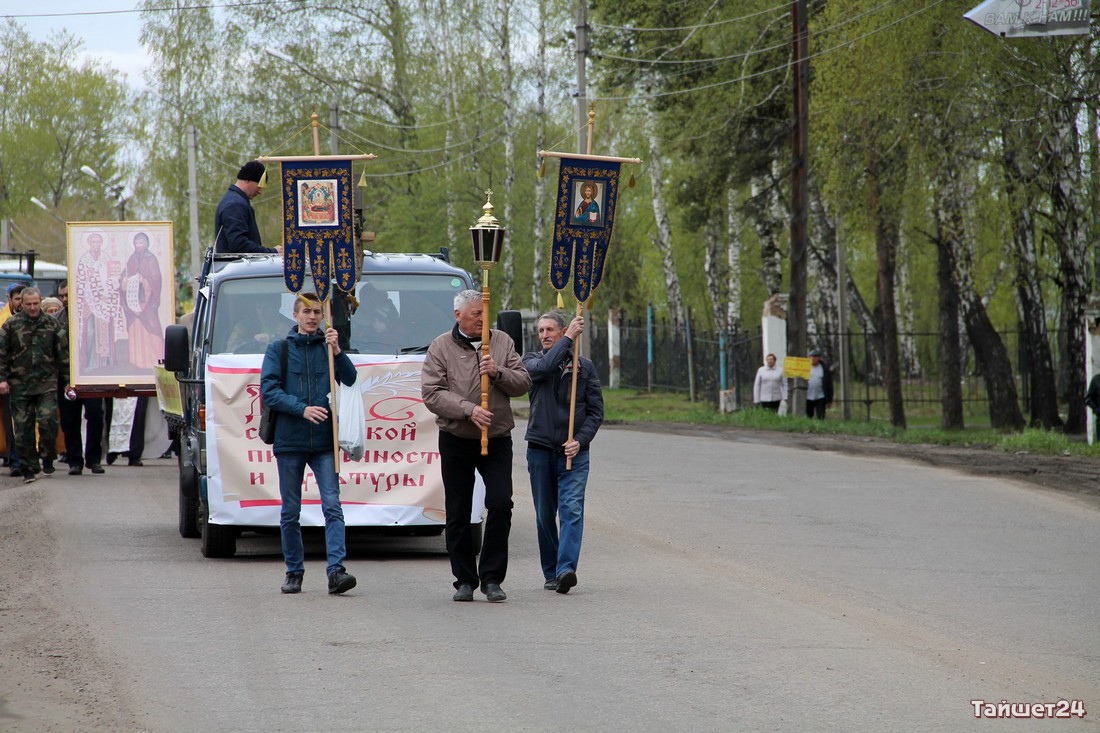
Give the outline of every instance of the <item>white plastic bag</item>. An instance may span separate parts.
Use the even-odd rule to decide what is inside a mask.
[[[358,374],[353,385],[349,386],[337,383],[338,403],[338,427],[339,445],[342,450],[346,452],[352,461],[360,461],[365,454],[366,434],[365,417],[363,401]]]

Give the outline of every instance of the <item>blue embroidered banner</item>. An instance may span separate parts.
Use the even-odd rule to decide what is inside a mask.
[[[601,283],[612,233],[620,172],[620,163],[566,158],[561,159],[558,188],[558,199],[549,269],[551,283],[555,290],[563,291],[572,278],[574,294],[579,302],[585,302]]]
[[[339,288],[351,291],[359,277],[354,266],[354,233],[352,207],[352,165],[350,161],[282,162],[281,182],[283,195],[284,245],[284,281],[291,292],[299,292],[304,284],[305,267],[308,262],[316,293],[324,302],[329,296],[330,285],[334,277]]]

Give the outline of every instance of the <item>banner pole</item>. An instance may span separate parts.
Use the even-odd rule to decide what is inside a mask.
[[[333,344],[327,344],[327,360],[329,373],[330,393],[330,412],[332,419],[332,428],[335,472],[339,474],[341,467],[338,421],[338,398],[334,362],[334,348]],[[320,156],[319,117],[315,110],[311,117],[314,151],[314,155]],[[332,283],[330,282],[326,292],[326,297],[324,301],[325,330],[332,326],[331,308],[331,297]],[[329,270],[333,261],[332,245],[331,240],[328,244],[329,250],[328,254]]]
[[[575,412],[579,366],[579,357],[581,349],[581,338],[573,343],[573,358],[571,379],[570,404],[567,442],[572,442],[574,438],[575,420]],[[591,155],[592,151],[595,114],[595,103],[591,103],[588,114],[586,149],[586,154]],[[583,316],[583,303],[578,299],[576,306],[576,317]],[[571,469],[572,457],[566,457],[566,470]]]

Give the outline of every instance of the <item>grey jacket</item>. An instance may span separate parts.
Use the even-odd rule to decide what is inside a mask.
[[[422,396],[428,409],[437,416],[436,422],[440,429],[457,437],[472,439],[480,438],[482,430],[469,420],[475,406],[481,406],[480,350],[476,351],[459,333],[457,323],[452,330],[436,338],[429,347],[422,369]],[[508,435],[515,425],[510,403],[511,398],[523,395],[531,386],[531,379],[518,354],[511,338],[502,331],[490,330],[490,354],[499,371],[498,376],[490,381],[488,396],[488,409],[493,415],[488,434],[490,438]]]

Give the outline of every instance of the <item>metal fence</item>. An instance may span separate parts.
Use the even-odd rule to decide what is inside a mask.
[[[732,390],[736,406],[751,406],[755,372],[763,362],[762,339],[759,331],[728,334],[690,333],[690,328],[676,330],[666,320],[620,319],[620,387],[642,390],[667,390],[689,393],[695,400],[718,405],[721,391]],[[836,386],[833,409],[837,415],[849,414],[852,419],[889,419],[889,409],[878,356],[881,352],[878,336],[859,331],[842,334],[813,334],[810,344],[824,350],[826,362],[832,366]],[[941,414],[942,372],[939,354],[939,332],[902,333],[901,341],[909,346],[903,357],[902,393],[907,420],[912,424],[938,424]],[[970,426],[988,425],[989,407],[985,384],[971,349],[964,348],[962,396],[964,416]],[[1022,366],[1026,361],[1019,332],[1000,331],[1013,364],[1022,412],[1027,415],[1028,381]],[[594,360],[603,385],[609,383],[609,366],[607,318],[593,317],[590,357]],[[843,396],[836,362],[841,337],[848,340],[850,356],[850,390]],[[528,349],[538,342],[528,339]],[[1060,350],[1053,349],[1056,360]]]

